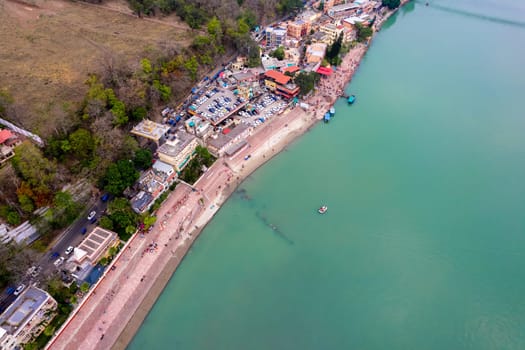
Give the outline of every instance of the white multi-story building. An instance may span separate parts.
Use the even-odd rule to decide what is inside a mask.
[[[269,26],[266,30],[266,47],[278,47],[283,45],[285,41],[287,32],[287,30],[283,28],[278,27],[274,28]]]
[[[0,317],[0,349],[5,350],[12,350],[20,348],[25,344],[38,336],[44,329],[49,322],[53,319],[54,315],[52,311],[56,309],[57,303],[48,293],[38,288],[31,286],[24,291],[7,309]]]
[[[194,135],[181,131],[176,134],[176,139],[168,141],[158,148],[158,156],[160,160],[173,166],[179,174],[182,170],[192,158],[194,156],[196,148],[199,144],[196,137]]]

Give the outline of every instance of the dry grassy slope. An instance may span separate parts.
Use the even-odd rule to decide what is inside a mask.
[[[131,64],[136,64],[148,52],[154,51],[159,47],[175,47],[188,45],[194,34],[183,24],[174,17],[168,17],[162,20],[139,19],[126,14],[128,8],[119,0],[101,7],[86,4],[55,0],[23,0],[27,3],[16,0],[0,0],[0,88],[8,88],[18,104],[25,107],[23,124],[45,137],[61,122],[59,116],[64,101],[78,101],[83,97],[85,90],[83,83],[90,72],[97,72],[109,56],[119,57]]]

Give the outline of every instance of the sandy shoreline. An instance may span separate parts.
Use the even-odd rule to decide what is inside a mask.
[[[230,159],[221,158],[216,161],[193,187],[181,183],[157,212],[157,222],[153,230],[144,236],[136,235],[130,240],[112,263],[116,268],[108,268],[105,274],[50,342],[45,349],[125,349],[137,331],[182,260],[202,230],[243,180],[318,122],[335,102],[351,79],[367,49],[365,45],[360,44],[345,56],[341,65],[330,77],[322,79],[316,92],[305,101],[311,108],[306,111],[296,107],[261,125],[255,133],[247,139],[249,146]],[[251,158],[245,162],[244,157],[249,154]]]

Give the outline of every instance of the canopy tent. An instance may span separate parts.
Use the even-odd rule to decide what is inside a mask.
[[[329,68],[320,66],[316,71],[318,73],[322,75],[328,76],[332,74],[333,71]]]

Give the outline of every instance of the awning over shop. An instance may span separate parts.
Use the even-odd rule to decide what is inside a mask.
[[[316,72],[323,75],[328,76],[332,74],[332,69],[326,67],[322,67],[322,66],[318,68]]]

